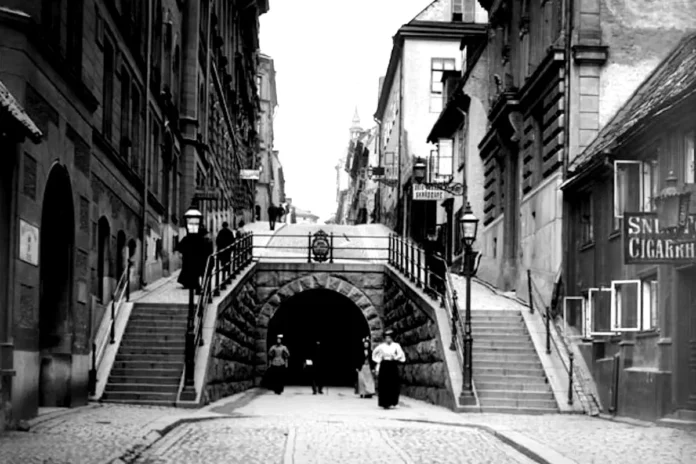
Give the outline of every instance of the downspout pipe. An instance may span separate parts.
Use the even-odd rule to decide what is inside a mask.
[[[153,15],[152,0],[147,0],[147,7],[148,15],[147,26],[147,47],[145,89],[145,134],[144,138],[145,144],[144,174],[143,183],[143,192],[141,240],[141,260],[140,281],[141,287],[147,286],[146,275],[147,247],[146,245],[149,186],[150,168],[150,138],[151,134],[150,125],[150,86],[152,39],[152,21]]]
[[[404,156],[402,148],[403,148],[403,138],[405,131],[403,121],[404,123],[404,97],[403,99],[404,91],[404,51],[405,39],[401,38],[400,46],[400,59],[399,82],[399,133],[398,144],[399,156],[398,177],[397,200],[397,206],[400,200],[402,201],[402,211],[399,213],[402,214],[401,229],[400,234],[405,238],[407,234],[406,220],[407,222],[407,211],[405,197],[401,195],[403,190],[402,181],[402,157]],[[406,154],[407,160],[408,162],[408,154]]]
[[[378,167],[382,167],[383,157],[383,151],[382,128],[382,122],[378,118],[374,117],[373,120],[377,124],[378,156]],[[377,196],[378,200],[376,220],[377,223],[382,223],[382,206],[383,202],[382,197],[381,182],[377,182],[377,189],[378,191]]]
[[[574,4],[574,0],[564,0],[565,30],[565,56],[564,65],[565,67],[564,106],[567,116],[565,120],[564,135],[563,163],[562,170],[562,181],[565,182],[568,176],[568,170],[570,159],[571,111],[571,88],[572,78],[571,74],[572,68],[572,49]],[[567,204],[564,198],[562,200],[562,221],[561,225],[562,233],[562,249],[567,250],[570,242],[569,211]],[[567,276],[569,263],[567,254],[563,254],[561,258],[560,269],[561,273]],[[562,279],[565,293],[567,294],[567,279]],[[565,193],[561,190],[560,194],[565,197]]]

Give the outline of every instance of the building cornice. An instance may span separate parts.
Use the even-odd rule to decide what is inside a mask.
[[[558,47],[550,47],[546,55],[527,80],[522,88],[519,92],[521,106],[531,109],[531,105],[526,104],[531,100],[536,100],[546,89],[555,74],[559,72],[565,60],[565,53],[563,49]]]
[[[609,47],[600,45],[574,45],[572,48],[573,58],[576,63],[580,65],[586,64],[600,66],[606,63],[609,53]]]

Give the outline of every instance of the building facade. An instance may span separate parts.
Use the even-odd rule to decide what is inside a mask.
[[[604,409],[623,415],[652,420],[670,416],[694,420],[696,416],[696,253],[696,230],[693,215],[684,229],[675,235],[660,229],[657,223],[657,197],[672,174],[680,187],[695,191],[694,150],[696,140],[696,34],[686,37],[646,80],[586,149],[569,164],[569,178],[563,185],[567,239],[565,317],[568,334],[580,347],[594,374]],[[696,213],[696,202],[692,197],[690,214]]]
[[[0,8],[0,78],[43,134],[38,144],[24,142],[13,152],[12,207],[9,229],[7,296],[1,303],[8,313],[0,370],[15,372],[4,393],[12,410],[6,412],[14,421],[33,417],[40,406],[76,406],[87,403],[90,357],[94,336],[118,280],[127,278],[132,289],[175,271],[180,263],[174,248],[184,232],[182,214],[193,200],[205,214],[205,224],[214,231],[235,213],[251,217],[254,199],[252,183],[239,180],[239,169],[254,167],[257,105],[255,81],[258,44],[258,16],[269,9],[266,1],[253,2],[152,0],[146,1],[79,0],[43,2],[6,0]],[[31,243],[37,248],[30,253],[24,245]],[[126,274],[129,260],[133,264],[130,276]]]
[[[276,188],[277,176],[277,168],[273,167],[280,163],[277,154],[274,150],[274,136],[273,125],[276,109],[278,105],[274,63],[272,59],[265,55],[260,55],[259,73],[257,77],[257,86],[259,91],[261,110],[257,126],[257,130],[259,138],[259,179],[256,183],[255,220],[268,221],[268,209],[271,204],[278,205],[284,201],[279,196]]]
[[[694,6],[686,2],[656,3],[645,0],[632,0],[621,3],[605,0],[578,1],[478,0],[489,13],[489,36],[487,52],[489,71],[489,129],[479,144],[484,173],[484,209],[480,246],[485,253],[479,269],[480,277],[505,290],[515,290],[522,298],[528,298],[527,274],[531,275],[542,299],[536,304],[549,305],[561,282],[563,253],[562,196],[559,189],[569,164],[576,155],[590,144],[601,128],[640,83],[682,36],[690,21]]]
[[[485,11],[474,1],[437,0],[433,2],[412,20],[397,31],[386,74],[381,84],[377,110],[374,115],[379,125],[378,141],[380,166],[385,170],[380,185],[378,199],[378,212],[379,222],[418,241],[436,233],[438,215],[442,216],[436,201],[412,201],[413,191],[412,167],[416,159],[429,158],[432,147],[427,141],[429,133],[443,108],[443,96],[442,75],[461,69],[461,54],[459,47],[462,37],[473,31],[481,33],[485,30]],[[452,178],[452,171],[442,174]]]

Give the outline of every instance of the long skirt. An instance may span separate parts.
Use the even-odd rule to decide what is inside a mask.
[[[370,368],[369,363],[365,363],[362,367],[358,374],[358,391],[359,395],[364,396],[370,396],[375,394],[375,384],[373,375]]]
[[[285,378],[286,368],[283,366],[270,366],[267,372],[267,387],[277,394],[281,394],[284,390],[285,384]]]
[[[378,403],[380,407],[387,408],[398,405],[400,393],[400,380],[398,368],[398,362],[394,361],[382,361],[380,364],[378,378],[379,387],[378,398],[379,398]]]

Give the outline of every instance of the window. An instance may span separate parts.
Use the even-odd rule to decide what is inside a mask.
[[[42,26],[45,32],[46,39],[49,46],[59,47],[61,42],[61,26],[62,0],[42,0],[41,18]]]
[[[431,62],[430,103],[430,111],[438,113],[442,111],[443,105],[443,99],[444,83],[442,82],[443,72],[449,70],[455,70],[455,59],[433,58]]]
[[[258,95],[261,97],[262,95],[262,78],[259,74],[256,78],[256,83]]]
[[[594,240],[593,206],[592,195],[586,194],[580,198],[578,208],[580,227],[580,245],[583,246],[592,243]]]
[[[130,88],[131,84],[129,75],[124,66],[121,70],[121,76],[120,80],[121,86],[121,145],[121,155],[128,160],[128,149],[130,146],[130,119],[132,115],[130,108],[131,103]]]
[[[652,330],[658,328],[658,288],[659,290],[658,283],[656,276],[641,280],[642,294],[642,330]]]
[[[684,169],[684,183],[688,184],[692,184],[696,181],[695,148],[695,131],[691,131],[684,135],[684,151],[683,155],[684,163],[683,165]]]
[[[114,64],[114,49],[110,40],[105,39],[103,58],[103,83],[102,106],[103,113],[102,116],[102,133],[110,142],[112,137],[113,99]]]
[[[430,155],[428,160],[427,173],[427,181],[431,183],[433,179],[436,175],[436,172],[438,160],[438,150],[431,150]]]
[[[438,158],[436,177],[436,179],[442,180],[444,178],[450,178],[453,174],[453,141],[450,139],[440,139],[437,152]]]
[[[150,188],[155,196],[159,195],[160,162],[161,150],[159,149],[160,145],[159,140],[160,135],[159,132],[159,126],[155,119],[151,115],[152,119],[152,128],[150,157],[151,161],[150,184]]]
[[[465,164],[466,160],[467,147],[468,139],[468,121],[469,119],[467,115],[464,115],[464,121],[459,131],[459,135],[457,147],[457,165],[460,169]]]
[[[532,116],[532,127],[533,143],[531,149],[533,150],[531,163],[532,177],[532,183],[531,188],[540,183],[543,178],[543,152],[544,148],[543,131],[543,109],[537,109]]]
[[[588,329],[586,333],[587,336],[598,335],[613,335],[614,333],[611,328],[611,321],[612,317],[611,313],[612,293],[612,288],[589,288],[587,300],[585,307],[587,307],[585,325]]]
[[[135,172],[141,175],[141,158],[142,156],[140,143],[141,137],[141,114],[140,93],[138,88],[133,84],[131,99],[131,142],[132,146],[131,155],[131,166]]]
[[[623,160],[614,162],[615,167],[614,192],[614,217],[623,218],[624,212],[653,212],[655,208],[654,198],[658,193],[659,172],[657,159],[642,161],[629,161]]]
[[[71,69],[75,73],[79,75],[81,68],[82,55],[83,9],[82,0],[71,0],[67,2],[67,17],[66,58]]]
[[[464,0],[452,0],[452,22],[459,22],[463,21],[463,15],[464,5],[463,7]]]
[[[564,297],[563,304],[564,335],[569,338],[586,337],[587,335],[587,329],[585,326],[585,298],[581,297]]]
[[[626,332],[639,331],[641,327],[642,296],[641,281],[637,280],[620,280],[611,282],[611,330],[615,332]]]

